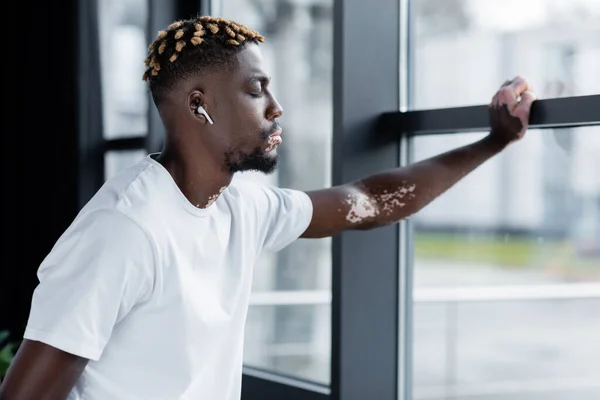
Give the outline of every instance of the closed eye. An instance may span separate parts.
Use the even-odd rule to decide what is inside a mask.
[[[262,75],[253,75],[248,81],[250,88],[249,94],[255,98],[259,98],[263,96],[270,82],[270,78],[266,76]]]

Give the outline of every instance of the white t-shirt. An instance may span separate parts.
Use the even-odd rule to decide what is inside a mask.
[[[144,160],[108,181],[81,211],[40,266],[25,338],[42,342],[90,360],[68,399],[75,400],[235,400],[240,399],[244,329],[251,287],[253,266],[261,251],[278,251],[298,238],[307,228],[312,217],[312,202],[304,192],[261,185],[236,178],[208,209],[199,209],[190,204],[167,171],[149,155]]]

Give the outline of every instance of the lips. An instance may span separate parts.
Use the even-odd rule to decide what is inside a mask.
[[[269,136],[268,143],[268,147],[264,151],[268,152],[272,151],[282,143],[281,132],[282,134],[282,130],[283,129],[279,128]]]
[[[280,137],[282,132],[282,130],[283,129],[279,128],[277,130],[270,135],[269,134],[270,139],[272,137]]]

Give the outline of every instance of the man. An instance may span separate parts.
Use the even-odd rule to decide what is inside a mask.
[[[161,154],[153,154],[108,181],[76,217],[39,268],[39,284],[34,293],[25,337],[0,390],[1,400],[80,399],[93,400],[124,399],[191,399],[232,400],[240,397],[244,326],[250,293],[253,264],[262,251],[278,251],[298,238],[322,238],[348,230],[370,229],[397,222],[421,209],[473,170],[525,134],[534,97],[525,79],[518,78],[506,83],[494,97],[490,107],[491,132],[485,139],[404,168],[387,171],[345,185],[306,193],[255,184],[233,176],[236,172],[250,170],[272,173],[277,161],[276,149],[282,142],[282,131],[277,121],[283,112],[269,88],[269,79],[258,45],[264,38],[247,27],[222,19],[203,17],[171,24],[150,47],[145,76],[166,130],[166,142]]]

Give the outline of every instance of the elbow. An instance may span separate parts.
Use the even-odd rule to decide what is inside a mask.
[[[364,231],[368,231],[393,225],[397,223],[402,221],[403,219],[398,220],[392,219],[387,219],[381,218],[383,219],[375,219],[371,221],[365,221],[356,228],[356,230]]]
[[[351,230],[368,230],[373,229],[379,226],[382,214],[380,207],[376,200],[366,192],[361,190],[357,190],[348,197],[347,204],[349,206],[346,217],[346,222]]]

